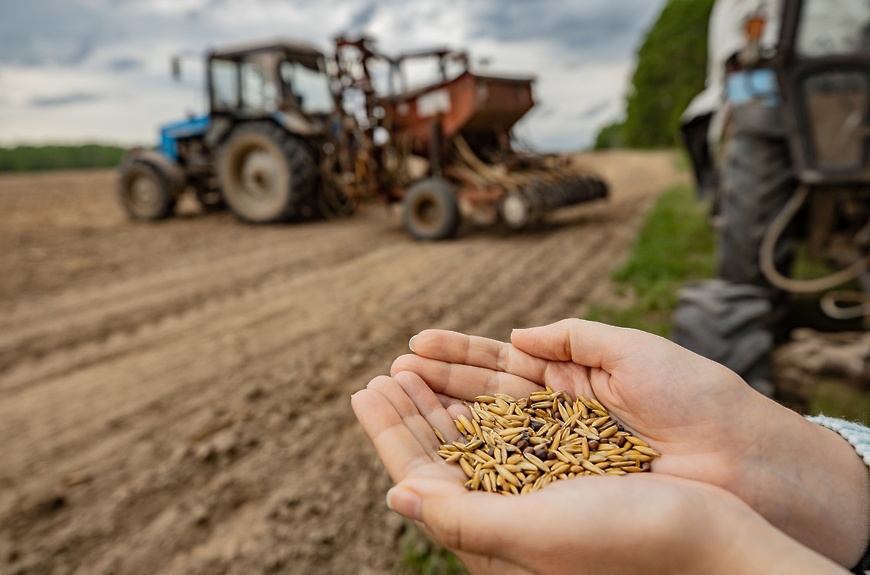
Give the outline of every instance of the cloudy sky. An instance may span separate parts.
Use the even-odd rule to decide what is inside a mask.
[[[126,144],[153,144],[158,125],[204,111],[201,57],[208,48],[234,43],[281,37],[304,40],[329,51],[331,38],[340,33],[365,33],[375,37],[381,50],[387,53],[444,45],[469,50],[473,59],[488,58],[487,72],[536,75],[535,94],[539,103],[517,127],[518,135],[540,149],[567,150],[589,145],[600,127],[621,115],[637,47],[662,8],[662,0],[285,0],[0,0],[0,144],[95,141]],[[173,55],[183,55],[184,75],[181,84],[171,80],[169,62]]]

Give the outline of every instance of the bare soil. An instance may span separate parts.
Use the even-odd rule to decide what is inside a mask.
[[[350,219],[280,226],[248,226],[225,214],[200,214],[193,203],[182,207],[180,216],[157,224],[128,222],[115,201],[115,173],[109,171],[0,176],[0,574],[122,574],[391,573],[400,560],[396,542],[404,523],[382,504],[389,480],[351,412],[349,396],[388,368],[415,332],[436,326],[505,340],[514,327],[542,324],[578,314],[591,297],[606,297],[608,274],[626,255],[642,217],[661,190],[684,178],[671,154],[614,152],[579,157],[610,181],[611,199],[565,210],[533,230],[515,234],[500,228],[464,229],[459,240],[432,244],[411,241],[393,213],[381,206],[368,207]]]

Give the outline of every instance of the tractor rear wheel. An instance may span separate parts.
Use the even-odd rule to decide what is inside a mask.
[[[312,156],[305,144],[275,125],[268,123],[251,123],[238,128],[221,148],[218,158],[218,172],[224,198],[228,206],[240,219],[253,223],[265,223],[283,221],[302,215],[311,204],[315,172]]]
[[[759,261],[759,251],[765,233],[795,191],[795,181],[787,143],[784,139],[764,136],[735,128],[735,132],[728,141],[722,179],[721,213],[722,217],[717,256],[719,277],[730,282],[768,287],[770,283],[763,274]],[[777,269],[788,276],[795,247],[795,229],[793,225],[783,234],[782,241],[776,246],[775,261]]]
[[[176,200],[173,193],[169,175],[165,174],[157,165],[140,159],[135,159],[122,166],[118,188],[119,198],[123,207],[130,217],[137,220],[150,221],[165,219],[173,214]]]
[[[460,217],[455,188],[445,180],[434,178],[429,178],[421,181],[410,187],[403,201],[403,222],[406,229],[414,238],[422,240],[441,240],[455,237],[460,223]]]
[[[714,279],[683,287],[678,294],[678,303],[671,320],[673,341],[688,349],[724,365],[739,375],[754,389],[769,397],[774,395],[770,365],[770,357],[775,343],[769,328],[774,309],[771,303],[770,289],[744,284],[735,284],[719,279]]]

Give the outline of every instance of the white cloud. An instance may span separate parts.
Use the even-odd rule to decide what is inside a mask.
[[[575,4],[546,0],[530,3],[508,0],[477,0],[474,4],[457,0],[294,0],[33,0],[0,4],[0,37],[17,39],[15,44],[3,42],[0,54],[0,143],[99,140],[127,143],[153,143],[159,125],[204,110],[201,58],[209,47],[277,37],[306,40],[328,51],[334,36],[342,31],[365,32],[377,38],[379,48],[388,53],[445,45],[468,50],[475,61],[486,56],[491,62],[487,72],[536,75],[536,98],[540,103],[517,127],[517,132],[537,147],[567,149],[590,144],[597,128],[621,114],[634,52],[643,31],[651,22],[664,0],[590,0]],[[171,56],[185,54],[185,84],[173,84],[168,70]],[[73,13],[88,16],[70,20]]]

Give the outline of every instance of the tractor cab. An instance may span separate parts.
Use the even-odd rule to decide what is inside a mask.
[[[287,132],[303,137],[323,136],[328,133],[328,120],[335,112],[335,102],[330,87],[324,56],[319,50],[306,44],[287,41],[274,41],[217,49],[208,52],[206,62],[206,76],[208,111],[203,115],[188,118],[161,126],[159,150],[173,161],[185,165],[192,165],[197,173],[203,173],[196,166],[209,166],[214,162],[209,153],[218,148],[222,142],[239,123],[255,120],[264,120],[274,123]],[[180,76],[178,61],[173,61],[173,73]]]
[[[324,55],[314,47],[297,42],[281,41],[218,49],[210,52],[207,59],[207,80],[210,115],[216,121],[222,118],[229,124],[246,119],[272,118],[291,132],[306,136],[325,131],[325,119],[335,111],[335,105],[326,69]]]
[[[334,109],[334,101],[330,88],[323,54],[315,48],[304,44],[283,41],[214,50],[209,53],[207,74],[209,103],[212,115],[240,115],[263,116],[277,111],[286,112],[300,112],[307,116],[330,115]]]
[[[208,109],[205,114],[164,125],[160,128],[160,141],[156,150],[133,150],[125,159],[119,188],[122,204],[132,218],[146,220],[162,219],[170,216],[178,199],[186,188],[192,188],[203,207],[208,210],[228,206],[242,219],[253,222],[279,221],[309,214],[313,211],[317,152],[330,135],[336,107],[323,54],[313,46],[292,41],[273,41],[211,50],[206,57],[206,81]],[[180,65],[177,59],[173,61],[173,73],[180,78]]]
[[[784,5],[783,23],[777,59],[775,63],[783,93],[791,147],[797,174],[803,182],[816,185],[870,185],[870,141],[867,134],[870,129],[870,4],[865,0],[787,0]]]

